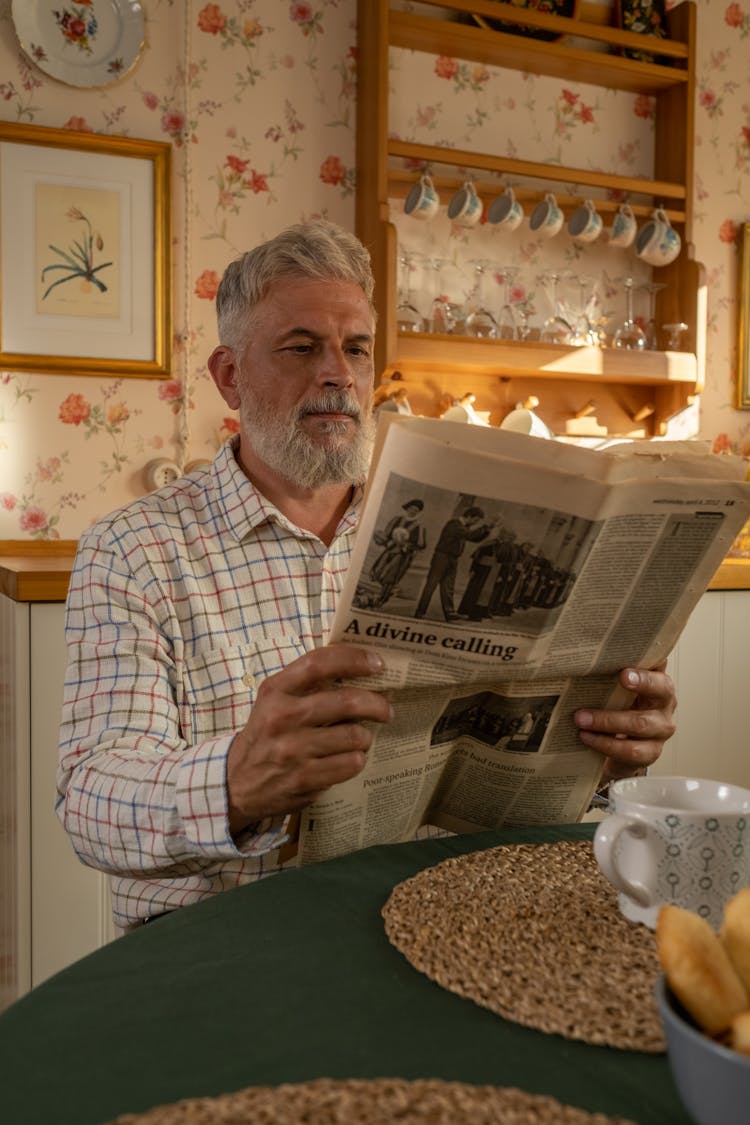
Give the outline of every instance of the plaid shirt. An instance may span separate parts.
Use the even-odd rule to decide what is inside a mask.
[[[225,764],[232,737],[246,722],[260,681],[326,640],[351,554],[361,492],[343,517],[330,547],[289,521],[255,489],[235,461],[236,440],[224,446],[212,464],[109,515],[84,534],[79,544],[68,595],[66,625],[68,659],[61,730],[57,811],[81,861],[111,874],[115,923],[123,927],[276,871],[288,817],[270,817],[252,826],[235,842],[229,834]]]

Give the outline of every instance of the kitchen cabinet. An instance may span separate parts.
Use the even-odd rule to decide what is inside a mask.
[[[650,771],[662,775],[681,775],[711,778],[750,788],[750,760],[748,731],[750,727],[747,676],[750,665],[750,590],[711,590],[698,603],[669,659],[668,669],[675,683],[677,695],[677,732],[667,743],[659,762]]]
[[[643,436],[672,435],[669,422],[696,405],[705,370],[706,291],[703,265],[694,260],[692,241],[695,73],[695,4],[686,1],[669,13],[669,38],[647,40],[654,62],[643,62],[615,52],[644,47],[644,36],[584,20],[559,17],[489,0],[454,0],[448,5],[429,0],[413,5],[384,0],[358,0],[357,232],[371,251],[378,309],[376,376],[383,379],[398,370],[409,383],[449,392],[470,380],[479,400],[483,388],[508,410],[543,387],[544,420],[556,432],[565,433],[564,421],[594,394],[598,413],[611,435],[632,434],[634,419],[645,428]],[[666,283],[657,298],[657,323],[687,321],[689,328],[680,351],[634,352],[523,341],[486,339],[398,331],[396,323],[398,247],[390,207],[405,197],[419,167],[429,169],[444,203],[470,173],[478,190],[496,194],[507,176],[520,200],[533,203],[553,189],[566,215],[586,197],[592,197],[606,224],[625,197],[640,223],[658,206],[664,208],[682,237],[682,252],[673,264],[653,270],[653,280]],[[601,171],[402,140],[392,135],[389,90],[389,52],[403,48],[654,97],[655,103],[654,166],[650,177],[623,175],[616,167]],[[496,18],[501,16],[518,27],[557,32],[562,38],[553,42],[490,28],[485,21]],[[481,176],[501,176],[484,185]],[[499,400],[497,382],[506,384]],[[456,22],[469,15],[476,22]]]
[[[54,811],[58,729],[66,659],[64,637],[64,602],[19,601],[0,594],[0,697],[3,701],[0,728],[0,878],[3,904],[0,908],[0,1009],[62,968],[109,941],[115,935],[110,908],[107,878],[79,862]]]

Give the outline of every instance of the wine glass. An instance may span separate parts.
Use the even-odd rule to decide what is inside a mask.
[[[504,296],[498,319],[499,335],[504,338],[509,338],[514,340],[523,339],[528,335],[529,329],[526,314],[519,304],[513,302],[512,289],[513,283],[519,271],[519,266],[500,266],[496,278],[504,283]]]
[[[643,283],[639,288],[649,294],[649,318],[646,330],[647,341],[646,348],[650,350],[658,350],[658,337],[656,323],[656,298],[659,292],[666,287],[666,282],[653,282],[647,283]]]
[[[684,322],[676,322],[662,325],[663,330],[667,333],[667,350],[672,351],[679,351],[683,333],[687,331],[689,326]]]
[[[626,304],[626,316],[614,333],[613,344],[615,348],[641,351],[645,349],[647,340],[646,334],[633,319],[633,287],[634,283],[632,277],[626,277],[623,281],[623,286],[625,290]]]
[[[580,274],[576,277],[579,291],[578,306],[572,321],[572,328],[568,342],[574,346],[597,346],[601,343],[598,331],[593,327],[590,313],[592,313],[595,301],[594,278],[585,274]]]
[[[435,276],[433,301],[431,307],[431,315],[428,327],[429,331],[436,333],[453,334],[462,322],[465,314],[460,302],[453,299],[456,287],[456,276],[460,272],[453,261],[449,258],[437,257],[429,260]]]
[[[567,343],[570,337],[571,327],[561,314],[561,307],[558,295],[558,285],[562,276],[558,271],[549,270],[539,276],[538,281],[544,288],[552,307],[552,313],[543,323],[540,332],[540,342]]]
[[[488,259],[471,259],[469,264],[474,266],[474,282],[467,299],[467,307],[471,310],[465,319],[465,330],[468,335],[484,338],[497,338],[499,334],[498,322],[489,310],[485,292],[486,282],[489,270],[493,263]]]
[[[413,251],[402,248],[399,254],[399,291],[397,309],[397,330],[408,332],[422,332],[424,328],[423,317],[414,303],[412,292],[412,274],[419,256]]]

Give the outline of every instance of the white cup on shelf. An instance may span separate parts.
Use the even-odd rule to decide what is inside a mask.
[[[658,207],[652,214],[651,219],[645,223],[638,232],[635,239],[635,254],[643,261],[652,266],[658,267],[668,265],[678,257],[681,249],[681,238],[677,231],[673,228],[665,211]]]
[[[487,216],[488,222],[506,231],[512,232],[520,226],[524,216],[523,208],[511,187],[507,187],[503,193],[495,198],[489,206]]]
[[[578,241],[586,243],[592,242],[599,237],[603,226],[602,220],[592,200],[588,199],[573,211],[568,222],[568,231],[572,237]]]
[[[482,215],[483,205],[472,182],[467,180],[461,188],[455,193],[449,203],[447,213],[450,221],[461,227],[470,228],[478,223]]]
[[[622,204],[615,214],[609,233],[609,245],[621,248],[628,248],[635,239],[637,231],[637,223],[631,207],[627,204]]]
[[[439,197],[430,176],[425,174],[412,186],[407,195],[404,206],[404,212],[412,218],[423,221],[431,219],[436,215],[439,209]]]
[[[530,218],[530,231],[539,237],[550,238],[558,234],[562,228],[564,220],[564,216],[558,205],[554,194],[546,193],[543,199],[535,207]]]

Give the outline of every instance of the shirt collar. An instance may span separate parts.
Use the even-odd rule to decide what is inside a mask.
[[[212,475],[217,497],[229,530],[239,543],[265,522],[276,522],[300,538],[316,538],[313,534],[295,525],[266,498],[247,477],[238,463],[236,454],[239,447],[239,435],[233,435],[220,449],[212,465]],[[351,501],[339,524],[336,535],[352,534],[358,525],[363,494],[363,486],[356,486]]]

